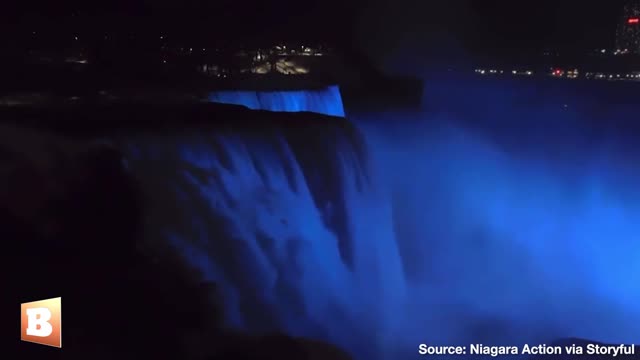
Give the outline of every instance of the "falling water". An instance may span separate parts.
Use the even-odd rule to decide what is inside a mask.
[[[267,92],[245,91],[224,91],[214,92],[209,95],[210,102],[243,105],[253,110],[263,109],[261,110],[295,112],[306,111],[320,113],[333,116],[345,116],[339,88],[335,85],[327,88],[311,91],[273,91]]]
[[[231,325],[255,331],[284,330],[293,334],[328,340],[350,350],[358,358],[391,359],[401,355],[416,355],[419,342],[440,345],[479,343],[504,345],[548,341],[557,336],[578,336],[613,342],[634,342],[633,334],[639,334],[640,274],[638,231],[640,220],[640,173],[623,153],[624,148],[609,141],[612,135],[593,136],[591,132],[569,135],[559,123],[552,123],[562,135],[549,136],[549,130],[522,119],[528,130],[505,126],[499,130],[419,112],[351,115],[359,130],[345,119],[312,115],[287,117],[288,121],[259,132],[240,127],[232,130],[130,138],[123,145],[132,169],[148,191],[151,202],[149,217],[150,238],[164,239],[182,251],[186,259],[223,287]],[[212,100],[246,105],[251,108],[281,111],[309,110],[336,116],[342,107],[334,87],[324,97],[318,92],[308,94],[229,92],[211,95]],[[529,118],[560,115],[532,113]],[[303,99],[315,99],[311,106]]]

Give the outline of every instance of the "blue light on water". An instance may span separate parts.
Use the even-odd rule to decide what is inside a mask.
[[[440,345],[477,343],[505,345],[548,341],[557,336],[574,336],[614,342],[635,342],[640,331],[640,186],[640,170],[622,154],[624,149],[604,140],[599,146],[584,147],[584,135],[545,136],[545,141],[536,140],[534,131],[507,131],[446,119],[432,119],[418,111],[400,116],[393,113],[352,117],[365,135],[369,163],[367,183],[358,180],[364,168],[357,157],[358,143],[340,140],[317,154],[317,164],[289,141],[283,128],[281,137],[205,134],[179,137],[172,144],[163,139],[132,140],[131,162],[154,200],[150,215],[157,229],[149,235],[161,237],[183,250],[186,258],[224,288],[231,324],[260,332],[280,328],[292,334],[326,339],[348,349],[359,358],[391,359],[414,355],[420,342]],[[218,93],[216,101],[236,103],[267,110],[311,110],[300,105],[300,98],[314,98],[313,111],[335,115],[343,104],[329,96],[321,100],[318,94],[270,94],[251,104],[244,93]],[[321,172],[312,183],[311,169],[322,166],[328,161],[336,171]],[[338,184],[330,195],[320,195],[322,184]],[[339,221],[328,221],[339,207],[343,208]],[[351,253],[346,258],[342,247],[346,241]],[[522,126],[535,126],[522,119]]]
[[[220,91],[211,93],[208,98],[210,102],[240,105],[256,110],[280,111],[289,112],[299,112],[303,111],[314,112],[332,116],[345,116],[343,105],[341,100],[340,91],[337,86],[331,86],[324,89],[312,91],[275,91],[267,92],[245,91]]]

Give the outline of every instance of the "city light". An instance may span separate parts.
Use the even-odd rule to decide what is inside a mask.
[[[629,5],[624,7],[624,11],[621,20],[618,24],[615,35],[615,48],[619,50],[618,55],[635,54],[640,54],[640,16],[638,16],[640,9],[640,4],[637,2],[629,3]]]
[[[492,69],[488,70],[482,69],[475,69],[475,71],[473,72],[483,75],[488,73],[489,74],[494,74],[498,75],[499,74],[508,74],[509,72],[504,70],[500,70]],[[534,74],[534,72],[530,70],[523,71],[519,72],[516,70],[512,70],[511,73],[513,75],[525,75],[530,76]]]
[[[596,80],[598,79],[616,81],[627,81],[640,82],[640,71],[632,72],[624,74],[610,74],[587,72],[581,75],[579,69],[566,69],[552,68],[546,75],[556,78],[569,79],[592,79]],[[479,69],[475,69],[474,72],[481,75],[498,74],[510,74],[514,76],[533,76],[536,72],[529,70],[520,71],[516,70],[509,71],[490,69],[492,70]]]

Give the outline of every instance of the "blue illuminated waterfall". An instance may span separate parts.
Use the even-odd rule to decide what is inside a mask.
[[[186,259],[223,288],[231,325],[255,331],[283,330],[292,334],[328,340],[347,349],[360,359],[416,358],[419,343],[442,345],[478,343],[502,345],[550,341],[557,336],[575,336],[614,342],[633,342],[640,331],[640,228],[640,170],[623,154],[629,150],[625,145],[591,138],[583,134],[550,136],[548,130],[521,119],[528,130],[501,129],[502,133],[451,119],[428,119],[424,113],[361,115],[354,111],[352,121],[318,116],[313,122],[307,118],[265,131],[186,132],[173,136],[148,136],[128,140],[123,144],[130,166],[149,194],[149,239],[163,239],[182,251]],[[309,111],[333,115],[344,114],[337,87],[324,92],[267,93],[229,92],[212,94],[210,100],[275,111]],[[540,120],[553,114],[537,114],[530,116]]]
[[[247,91],[222,91],[214,92],[209,95],[209,99],[211,102],[242,105],[255,110],[261,110],[295,112],[306,111],[320,113],[333,116],[345,116],[339,88],[336,86],[331,86],[326,88],[310,91],[271,91],[267,92]]]

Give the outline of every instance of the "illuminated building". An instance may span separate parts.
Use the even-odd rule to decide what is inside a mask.
[[[640,2],[634,1],[624,6],[623,13],[618,23],[616,35],[616,53],[625,54],[627,53],[640,54]]]

